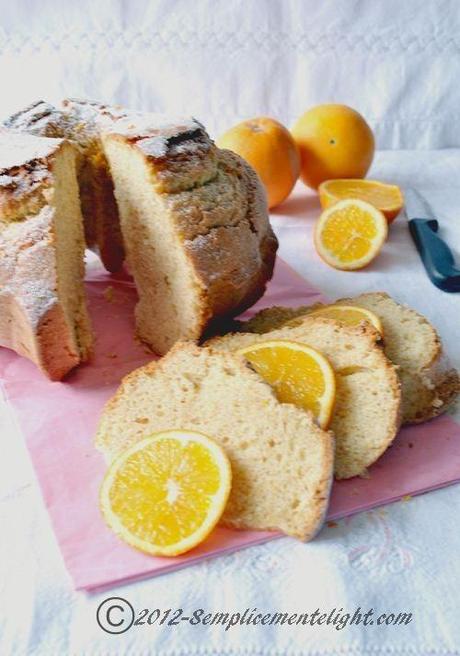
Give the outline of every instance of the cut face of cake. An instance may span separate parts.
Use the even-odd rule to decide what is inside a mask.
[[[277,243],[268,221],[264,191],[254,172],[236,155],[216,148],[200,124],[193,120],[168,122],[152,115],[135,124],[128,120],[119,122],[102,136],[105,152],[112,172],[129,267],[135,279],[139,297],[136,313],[138,335],[157,353],[164,354],[179,339],[199,339],[208,325],[222,317],[238,314],[260,297],[272,272]]]
[[[307,316],[264,334],[248,333],[235,333],[216,338],[207,343],[215,350],[233,351],[264,341],[283,339],[304,344],[314,348],[327,357],[336,375],[337,394],[330,427],[336,437],[335,476],[340,479],[365,474],[367,468],[381,456],[393,441],[399,428],[401,397],[400,385],[395,368],[384,354],[377,331],[367,324],[356,326],[347,326],[330,319]]]
[[[75,149],[68,143],[59,139],[38,138],[30,135],[2,132],[0,136],[0,344],[9,347],[33,361],[53,380],[59,380],[74,367],[88,358],[91,351],[92,338],[83,289],[84,261],[84,239],[75,169]]]
[[[333,435],[317,426],[312,415],[291,405],[279,402],[270,387],[250,368],[242,357],[189,344],[177,344],[163,359],[135,370],[124,379],[114,397],[108,401],[102,413],[96,438],[96,446],[110,460],[145,437],[163,430],[191,427],[212,437],[225,451],[232,464],[232,489],[221,523],[234,529],[279,530],[303,540],[311,539],[320,527],[327,507],[332,478],[334,449]]]

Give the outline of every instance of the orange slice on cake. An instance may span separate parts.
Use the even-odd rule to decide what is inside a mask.
[[[335,399],[335,378],[333,370],[327,359],[320,353],[307,345],[288,340],[272,340],[252,344],[239,350],[254,369],[264,380],[272,386],[278,399],[282,402],[294,404],[299,407],[312,412],[322,428],[326,428],[330,421]]]
[[[358,306],[334,304],[332,305],[326,305],[305,315],[309,317],[315,316],[320,317],[330,318],[349,325],[358,325],[364,321],[370,323],[381,334],[383,334],[383,328],[381,320],[372,312],[364,308]]]
[[[100,507],[106,521],[119,537],[135,548],[150,554],[160,556],[176,556],[191,549],[203,541],[217,524],[225,508],[231,485],[231,470],[229,460],[221,447],[206,435],[188,430],[176,430],[159,433],[142,440],[118,456],[111,465],[103,482],[100,493]]]

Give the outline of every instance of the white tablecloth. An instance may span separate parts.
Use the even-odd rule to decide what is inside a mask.
[[[379,148],[439,148],[460,146],[459,116],[460,96],[460,14],[458,0],[98,0],[3,0],[0,4],[0,116],[44,96],[52,99],[69,95],[120,102],[134,108],[195,115],[202,120],[214,136],[240,120],[258,115],[273,116],[289,126],[310,106],[326,102],[347,103],[363,113],[375,131]]]
[[[0,654],[64,655],[88,656],[128,654],[244,656],[336,656],[395,656],[460,654],[459,592],[460,588],[460,533],[458,529],[459,485],[360,515],[324,529],[314,541],[305,545],[290,539],[281,539],[164,576],[92,595],[73,592],[45,512],[22,439],[11,420],[4,416],[0,428],[2,451],[0,468]],[[337,272],[321,262],[312,248],[311,229],[319,208],[315,197],[301,190],[271,217],[281,242],[280,256],[331,297],[382,288],[428,315],[437,325],[453,361],[459,366],[458,330],[460,295],[448,295],[436,289],[427,279],[402,217],[397,221],[379,259],[365,271],[351,273]],[[200,607],[211,612],[233,612],[256,607],[263,612],[313,612],[317,607],[328,612],[334,608],[353,613],[357,607],[379,613],[412,612],[412,623],[401,626],[349,626],[340,631],[331,626],[236,626],[226,631],[220,626],[138,626],[119,636],[106,635],[95,622],[96,608],[104,598],[115,595],[127,598],[137,610],[183,608],[187,614]],[[405,184],[416,184],[427,193],[452,247],[460,251],[460,189],[458,183],[460,150],[431,152],[383,152],[378,155],[372,174]]]
[[[127,654],[246,656],[346,655],[395,656],[460,654],[459,590],[460,586],[460,536],[457,525],[460,490],[455,486],[325,527],[316,540],[304,546],[286,538],[156,579],[95,595],[73,592],[40,497],[22,439],[1,403],[0,507],[0,654],[64,655],[89,656]],[[238,120],[264,113],[290,125],[305,108],[320,102],[346,102],[364,113],[375,131],[379,148],[444,148],[459,145],[460,13],[458,0],[327,0],[139,0],[128,2],[121,0],[17,0],[0,3],[0,112],[3,116],[40,97],[52,99],[69,95],[116,101],[136,108],[197,115],[215,136]],[[408,302],[434,320],[456,365],[460,366],[458,339],[460,297],[441,293],[428,282],[402,219],[397,220],[381,257],[365,272],[338,273],[320,262],[311,245],[311,226],[318,207],[312,196],[294,196],[271,218],[281,241],[280,255],[330,297],[381,288]],[[196,608],[228,612],[257,607],[262,611],[302,612],[375,608],[377,612],[413,612],[413,620],[408,626],[351,626],[339,631],[330,626],[234,627],[226,632],[220,627],[159,626],[134,628],[121,636],[108,636],[97,625],[94,615],[99,602],[111,593],[127,597],[136,609],[183,607],[187,613]],[[460,252],[459,150],[434,152],[381,152],[372,173],[426,190],[451,244]]]

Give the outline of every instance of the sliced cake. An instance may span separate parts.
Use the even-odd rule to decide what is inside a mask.
[[[80,192],[81,208],[84,220],[86,244],[98,252],[106,269],[113,272],[120,270],[124,260],[124,247],[119,225],[118,210],[114,195],[113,184],[108,164],[101,144],[99,123],[110,123],[120,117],[126,115],[126,111],[99,103],[81,100],[67,99],[60,108],[43,101],[37,101],[7,119],[4,124],[8,128],[40,136],[71,139],[78,151],[77,166],[77,174]]]
[[[138,336],[157,353],[164,355],[177,340],[199,339],[208,326],[224,317],[236,315],[251,305],[262,295],[273,268],[277,242],[267,218],[265,193],[254,171],[239,157],[228,151],[218,150],[210,140],[202,126],[194,120],[165,122],[154,116],[145,116],[143,122],[119,121],[113,128],[102,135],[103,146],[112,171],[129,268],[135,279],[139,297],[136,313]]]
[[[87,244],[99,251],[103,263],[110,272],[121,267],[126,256],[138,289],[139,301],[136,311],[138,336],[159,354],[164,354],[178,339],[199,339],[206,329],[236,315],[254,303],[263,293],[273,270],[277,241],[270,227],[264,190],[254,171],[239,157],[229,152],[217,149],[200,123],[193,119],[173,118],[136,112],[95,102],[67,99],[59,109],[40,101],[11,117],[5,123],[8,127],[38,135],[64,137],[73,141],[78,150],[78,177]]]
[[[101,418],[95,444],[109,460],[126,448],[153,433],[168,429],[190,429],[203,432],[216,440],[225,450],[230,459],[232,468],[232,488],[222,524],[239,529],[278,530],[304,540],[312,538],[321,525],[327,506],[333,470],[333,439],[331,434],[320,429],[310,413],[277,401],[270,387],[249,367],[241,356],[199,347],[189,343],[177,345],[162,359],[136,370],[126,377],[114,397],[107,403]]]
[[[253,333],[235,333],[212,339],[209,343],[214,349],[234,352],[239,349],[264,340],[284,339],[307,344],[325,355],[335,371],[337,388],[335,406],[330,427],[336,436],[335,473],[337,478],[347,478],[365,474],[367,468],[377,460],[393,441],[399,427],[401,397],[400,386],[394,365],[386,357],[379,343],[380,335],[370,325],[344,326],[330,319],[307,317],[262,335]]]
[[[33,361],[53,380],[59,380],[74,367],[87,358],[91,351],[92,339],[83,288],[84,262],[84,238],[75,169],[75,148],[61,139],[49,139],[4,131],[0,133],[0,344],[9,347]]]
[[[439,336],[434,328],[426,318],[408,306],[398,303],[384,292],[371,292],[354,297],[337,300],[334,304],[355,305],[371,311],[382,321],[385,354],[397,367],[402,386],[402,423],[420,423],[445,412],[457,397],[460,390],[460,380],[458,372],[450,366],[445,356]],[[242,330],[259,333],[265,333],[281,326],[295,317],[305,316],[313,310],[320,308],[320,303],[313,306],[303,306],[296,308],[272,307],[261,311],[254,318],[242,325]]]

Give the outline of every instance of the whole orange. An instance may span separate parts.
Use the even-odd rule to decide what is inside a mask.
[[[341,178],[364,178],[372,162],[375,149],[375,144],[373,132],[361,114],[348,106],[337,104],[326,104],[316,106],[303,114],[297,121],[292,129],[292,133],[300,151],[301,159],[301,178],[306,185],[315,189],[325,180]]]
[[[223,134],[216,142],[219,147],[228,149],[238,154],[243,158],[255,169],[266,189],[269,208],[273,208],[287,198],[299,176],[300,168],[300,158],[296,144],[291,134],[282,124],[275,120],[267,117],[259,117],[244,121],[236,125]]]

